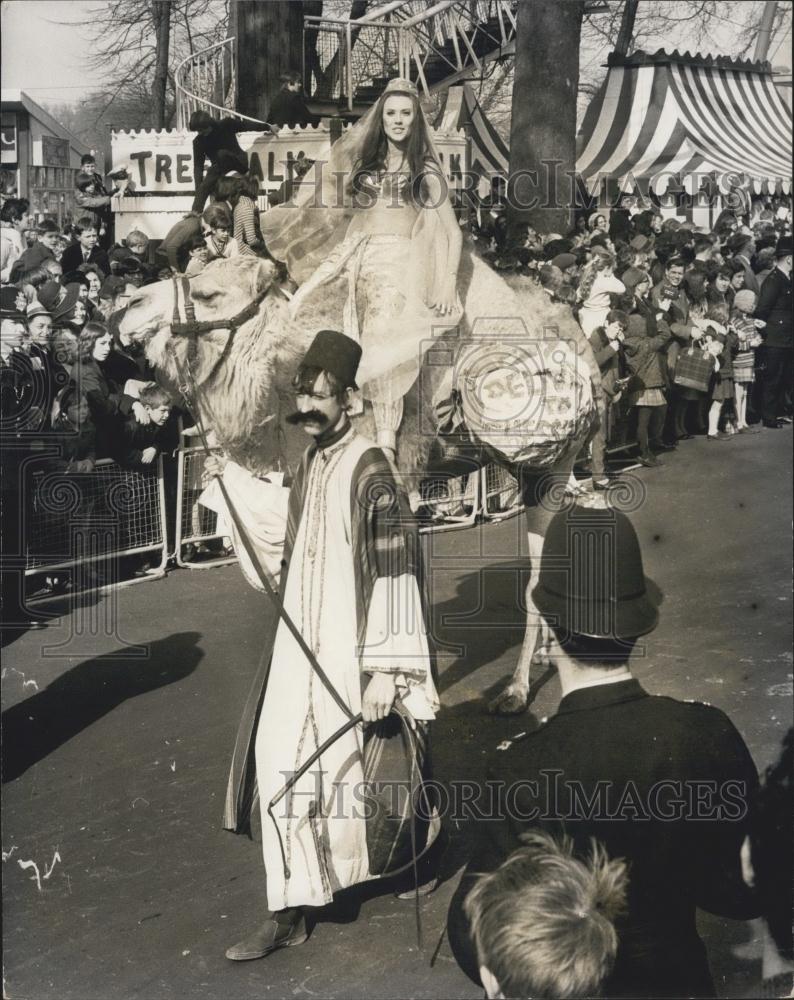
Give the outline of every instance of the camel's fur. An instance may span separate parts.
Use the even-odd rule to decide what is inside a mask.
[[[233,317],[270,286],[257,315],[239,328],[230,345],[228,331],[218,330],[200,336],[193,368],[203,402],[203,417],[232,459],[256,473],[293,464],[306,445],[305,434],[285,423],[283,418],[295,407],[290,381],[316,329],[327,325],[327,316],[302,314],[300,329],[289,317],[289,301],[276,285],[273,265],[256,259],[242,257],[212,263],[189,283],[198,321]],[[482,317],[463,335],[497,341],[505,319],[523,318],[529,338],[554,335],[577,341],[580,357],[589,367],[595,382],[599,373],[589,346],[569,310],[555,305],[530,281],[519,279],[511,282],[512,294],[506,294],[503,280],[480,261],[464,253],[458,282],[466,314]],[[131,302],[120,327],[145,344],[149,360],[176,383],[176,372],[171,352],[175,352],[184,366],[187,356],[187,339],[170,335],[173,312],[173,283],[161,282],[141,289]],[[430,399],[445,370],[427,363],[405,399],[405,411],[398,437],[398,466],[407,476],[424,471],[435,437]],[[502,711],[520,711],[526,704],[530,664],[536,644],[536,629],[529,627],[513,681],[495,704]],[[532,567],[530,586],[534,585],[548,510],[527,509]],[[376,431],[369,406],[356,422],[361,433],[374,439]],[[573,460],[570,454],[563,469],[553,470],[567,476]],[[531,620],[534,608],[527,592]]]

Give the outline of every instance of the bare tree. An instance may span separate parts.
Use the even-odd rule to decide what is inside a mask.
[[[166,99],[166,90],[168,79],[169,49],[171,21],[171,8],[168,0],[152,0],[152,13],[155,29],[155,64],[152,91],[152,117],[154,126],[161,129],[165,127]]]

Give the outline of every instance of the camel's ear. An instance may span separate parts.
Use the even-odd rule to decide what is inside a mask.
[[[252,290],[254,296],[258,296],[262,294],[275,283],[277,272],[277,267],[272,261],[259,259],[257,263],[256,269],[254,270],[253,277],[254,286]]]

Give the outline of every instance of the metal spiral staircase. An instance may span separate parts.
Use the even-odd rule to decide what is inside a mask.
[[[424,0],[395,0],[372,9],[359,18],[306,17],[304,22],[305,90],[314,95],[311,103],[320,114],[356,114],[373,104],[390,78],[400,76],[412,79],[426,96],[479,72],[485,64],[514,54],[517,0],[444,0],[430,4]],[[229,38],[182,60],[175,73],[177,100],[177,127],[186,128],[191,113],[198,109],[251,121],[253,129],[263,124],[235,111],[235,39]]]

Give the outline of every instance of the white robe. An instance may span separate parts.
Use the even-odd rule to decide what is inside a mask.
[[[362,729],[359,725],[335,743],[274,809],[275,824],[266,806],[290,775],[347,720],[313,670],[286,626],[278,625],[271,668],[256,735],[255,754],[262,823],[262,841],[270,910],[302,905],[321,906],[330,902],[335,891],[369,879],[365,823],[360,798],[362,775]],[[361,711],[361,670],[393,671],[403,703],[417,719],[433,719],[438,702],[431,676],[427,642],[416,580],[412,575],[378,579],[372,594],[363,655],[357,652],[356,588],[351,539],[351,478],[359,460],[372,443],[350,431],[342,440],[316,454],[308,474],[304,505],[292,554],[283,605],[353,714]],[[313,817],[310,807],[315,800],[321,807]],[[394,608],[399,608],[400,621],[395,629]]]

